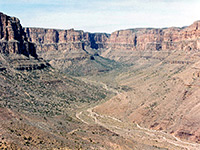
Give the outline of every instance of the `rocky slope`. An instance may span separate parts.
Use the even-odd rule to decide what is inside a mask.
[[[93,124],[89,125],[84,124],[74,117],[74,115],[81,107],[85,107],[96,101],[101,100],[112,93],[101,87],[103,85],[93,85],[66,75],[60,73],[56,70],[50,67],[45,67],[49,65],[41,58],[37,56],[34,44],[28,42],[27,38],[22,29],[18,19],[1,14],[1,27],[0,64],[0,149],[6,149],[10,150],[21,149],[27,150],[42,149],[115,149],[117,148],[124,149],[130,149],[136,146],[143,148],[144,147],[155,149],[154,147],[125,138],[101,126]],[[82,55],[91,56],[88,53],[82,50]],[[75,58],[68,56],[69,59],[73,60]],[[90,61],[96,58],[89,57]],[[52,41],[57,39],[52,38]]]
[[[82,149],[83,146],[86,149],[100,149],[104,145],[106,149],[112,149],[112,144],[115,145],[121,142],[125,143],[126,139],[102,127],[94,125],[90,126],[85,125],[69,116],[73,114],[78,108],[82,106],[98,100],[104,99],[108,93],[107,91],[100,86],[91,85],[77,79],[61,74],[50,67],[47,67],[48,65],[43,59],[38,57],[36,53],[36,49],[33,43],[28,42],[27,38],[17,18],[7,16],[1,13],[0,16],[0,31],[1,35],[0,56],[0,149],[22,149],[26,150],[31,149]],[[131,148],[135,143],[131,141],[129,143]],[[105,134],[106,136],[106,145],[105,142]],[[126,147],[126,145],[120,146],[122,147]]]
[[[199,65],[199,51],[175,51],[168,52],[158,51],[145,51],[142,53],[137,52],[129,54],[132,59],[128,59],[129,63],[131,61],[133,65],[128,70],[115,77],[113,75],[111,81],[117,82],[121,85],[125,85],[130,87],[130,91],[122,93],[96,108],[96,111],[101,114],[115,117],[122,120],[130,122],[133,124],[138,124],[149,129],[167,132],[179,138],[199,143],[200,139],[200,118],[199,120],[200,115],[198,111],[200,109],[199,100],[200,100],[199,91],[200,80],[199,75],[200,70]]]
[[[131,149],[137,145],[142,149],[160,149],[150,142],[155,140],[149,135],[151,140],[148,139],[146,144],[143,143],[143,131],[138,143],[132,139],[126,139],[123,133],[129,134],[129,130],[124,130],[122,125],[119,129],[119,134],[97,125],[91,124],[106,115],[119,121],[127,122],[130,126],[138,124],[141,126],[149,129],[158,130],[153,132],[167,133],[182,139],[199,143],[200,139],[200,115],[198,111],[200,109],[199,100],[200,72],[199,63],[199,21],[190,26],[185,28],[151,29],[134,29],[119,31],[110,34],[96,34],[86,33],[82,31],[33,28],[22,28],[18,19],[1,14],[0,26],[1,32],[0,76],[0,148],[46,149],[56,148],[87,149]],[[119,94],[94,109],[100,115],[96,115],[96,119],[92,120],[86,117],[88,125],[78,120],[77,114],[81,116],[88,115],[88,109],[94,101],[103,99],[113,91]],[[35,46],[31,41],[35,43],[40,55],[53,66],[58,68],[64,72],[70,72],[88,75],[88,71],[93,75],[95,70],[103,73],[98,76],[74,78],[63,74],[50,67],[46,68],[48,65],[42,58],[38,58]],[[108,72],[114,68],[112,67],[120,64],[110,60],[111,59],[128,63],[131,65]],[[86,114],[81,114],[83,108],[87,108]],[[106,122],[115,128],[114,124],[110,121]],[[102,56],[109,58],[105,59],[97,54],[101,52]],[[138,134],[138,130],[134,130],[134,134]],[[33,70],[27,72],[19,70]],[[120,130],[125,132],[120,134]],[[163,146],[164,150],[168,146]]]
[[[63,72],[68,74],[80,76],[92,74],[98,74],[103,72],[107,72],[118,66],[119,64],[99,56],[97,48],[98,49],[104,48],[107,40],[110,35],[105,33],[90,33],[82,31],[78,31],[73,29],[67,30],[46,29],[40,28],[23,28],[26,33],[29,41],[36,43],[37,47],[37,54],[41,57],[48,61],[51,66]]]
[[[181,50],[188,51],[192,50],[194,51],[200,49],[200,32],[199,28],[200,22],[196,21],[191,25],[187,27],[181,28],[175,28],[177,27],[159,29],[149,28],[143,28],[122,30],[114,32],[110,35],[105,33],[90,33],[76,30],[72,29],[68,30],[46,29],[40,28],[23,28],[27,36],[29,41],[36,43],[37,47],[38,54],[46,60],[54,67],[60,70],[60,71],[74,75],[79,75],[96,74],[100,72],[107,72],[115,68],[116,68],[117,64],[115,62],[109,65],[111,59],[116,61],[125,62],[131,63],[133,59],[137,59],[139,57],[143,57],[147,58],[152,56],[140,56],[139,52],[135,57],[130,53],[134,51],[164,51]],[[102,60],[102,57],[107,58],[109,60]],[[162,55],[161,57],[156,58],[159,59],[163,59]],[[80,74],[77,74],[78,70],[80,70]],[[101,59],[98,55],[102,55]],[[172,61],[178,61],[176,60],[169,60]]]

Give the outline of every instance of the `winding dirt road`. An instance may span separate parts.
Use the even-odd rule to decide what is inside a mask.
[[[152,140],[158,140],[156,141],[162,142],[164,141],[170,144],[174,145],[178,147],[182,147],[183,149],[192,150],[200,150],[200,145],[195,143],[191,143],[183,141],[172,135],[166,133],[162,131],[151,130],[146,128],[144,128],[136,124],[137,129],[136,130],[142,131],[144,134],[151,135],[154,139]],[[130,133],[135,133],[135,128],[134,130],[126,129],[127,128],[122,128],[118,126],[106,124],[107,123],[101,122],[99,118],[104,118],[108,119],[109,118],[115,121],[118,121],[119,123],[123,123],[122,121],[116,118],[109,116],[101,115],[94,112],[93,110],[96,106],[94,108],[90,108],[86,110],[88,113],[88,117],[91,117],[94,121],[94,123],[102,126],[113,131],[113,132],[117,132],[119,134],[123,136],[125,135],[131,137],[132,137],[132,134]],[[84,123],[89,125],[92,122],[87,122],[80,117],[81,116],[83,112],[82,111],[78,113],[77,112],[76,117]],[[159,137],[157,138],[154,137]]]
[[[95,124],[94,123],[104,127],[116,133],[122,135],[120,136],[132,138],[139,133],[138,137],[142,139],[147,139],[152,141],[156,141],[161,143],[166,142],[164,143],[168,143],[168,145],[172,145],[176,147],[180,147],[178,149],[196,150],[200,150],[200,144],[195,143],[191,143],[184,141],[181,140],[173,135],[166,133],[162,131],[153,130],[146,128],[142,127],[138,124],[133,124],[129,126],[134,126],[134,128],[124,128],[124,124],[128,124],[127,123],[120,120],[111,116],[110,116],[98,114],[93,110],[99,105],[96,106],[91,108],[86,108],[86,109],[76,113],[76,118],[88,125],[93,124]],[[115,93],[118,95],[120,95],[124,93],[120,93],[116,90],[109,87],[106,84],[102,83],[98,83],[100,84],[107,90]],[[80,116],[84,115],[90,118],[89,120],[88,119],[84,120],[85,118]],[[111,122],[118,122],[120,125],[109,123]],[[144,136],[143,135],[149,136],[147,138]],[[174,150],[173,148],[167,148]],[[89,121],[91,119],[94,121]]]
[[[125,123],[116,118],[109,116],[97,114],[97,113],[93,111],[97,106],[94,106],[96,107],[86,109],[85,111],[77,112],[76,114],[76,118],[77,118],[87,125],[92,124],[92,122],[84,120],[81,116],[84,113],[85,116],[87,113],[87,117],[90,117],[93,121],[93,123],[100,125],[124,137],[127,137],[132,138],[139,130],[139,132],[143,132],[144,134],[152,137],[152,140],[162,142],[160,143],[165,142],[172,145],[179,147],[179,149],[196,150],[200,150],[200,144],[185,142],[187,141],[183,141],[173,135],[169,134],[166,133],[162,131],[158,131],[145,128],[142,127],[137,124],[135,124],[135,129],[131,129],[123,128],[119,126],[112,124],[107,123],[104,121],[101,120],[108,120],[117,122],[121,124]],[[144,138],[146,137],[142,137],[140,138]]]

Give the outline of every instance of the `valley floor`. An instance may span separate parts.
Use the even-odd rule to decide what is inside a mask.
[[[167,133],[163,131],[158,131],[145,128],[142,127],[136,123],[131,123],[125,122],[114,117],[113,117],[106,115],[102,115],[98,113],[95,112],[95,108],[99,106],[97,105],[91,108],[86,108],[83,110],[77,112],[76,114],[76,118],[80,120],[85,124],[89,125],[93,124],[97,124],[104,127],[121,136],[130,140],[136,141],[139,145],[145,144],[153,147],[151,148],[153,149],[157,149],[182,150],[186,149],[189,150],[196,150],[200,149],[200,144],[187,142],[188,141],[181,140],[173,135]],[[137,147],[137,145],[132,149],[141,149],[141,147]],[[120,96],[124,93],[119,93]],[[76,130],[71,131],[76,133]],[[119,145],[118,149],[121,149]]]
[[[153,149],[168,149],[172,150],[181,149],[196,150],[200,149],[199,139],[199,110],[198,112],[200,96],[199,83],[200,83],[199,76],[200,69],[199,66],[199,52],[186,52],[182,51],[162,52],[157,52],[151,51],[138,54],[135,52],[131,52],[111,51],[110,56],[119,61],[121,57],[125,63],[133,63],[128,67],[117,71],[115,70],[103,75],[91,77],[85,82],[95,82],[102,85],[102,87],[109,91],[113,92],[117,94],[105,102],[92,107],[88,107],[83,110],[79,110],[76,114],[76,117],[84,123],[88,125],[93,124],[97,124],[106,128],[113,132],[118,134],[127,139],[132,140],[138,144],[135,145],[149,145]],[[136,146],[136,149],[143,149]],[[105,56],[109,58],[106,54]]]
[[[108,150],[192,150],[200,149],[199,140],[200,142],[200,115],[199,111],[200,107],[200,80],[199,76],[200,72],[199,52],[152,52],[130,52],[119,54],[115,51],[115,54],[111,54],[112,58],[120,61],[119,57],[123,57],[123,63],[112,70],[98,74],[78,77],[73,77],[50,67],[41,70],[23,71],[14,70],[12,66],[8,62],[6,66],[11,66],[0,72],[0,91],[1,95],[0,100],[0,148],[5,149],[68,149],[72,150],[81,149]],[[27,61],[23,59],[23,64]],[[13,59],[9,58],[10,62]],[[7,58],[2,57],[3,60]],[[119,56],[113,57],[115,55]]]

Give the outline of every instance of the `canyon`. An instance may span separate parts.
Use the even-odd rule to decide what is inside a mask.
[[[141,28],[121,30],[110,33],[92,33],[71,29],[65,30],[22,27],[19,19],[0,13],[0,109],[0,147],[10,149],[106,149],[146,149],[150,150],[157,149],[184,149],[199,150],[200,144],[199,94],[200,80],[200,20],[187,27],[155,28]]]

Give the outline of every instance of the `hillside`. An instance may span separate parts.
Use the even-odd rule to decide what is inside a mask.
[[[1,39],[0,52],[0,95],[0,148],[13,150],[18,149],[92,149],[114,149],[118,148],[123,149],[132,149],[132,147],[137,147],[140,149],[159,149],[152,146],[153,145],[144,144],[138,141],[134,141],[116,133],[100,125],[92,123],[89,124],[82,122],[78,115],[80,110],[87,108],[115,95],[115,91],[106,89],[106,85],[99,82],[94,83],[81,78],[76,78],[65,74],[54,68],[45,60],[38,55],[36,51],[36,44],[33,43],[27,40],[28,38],[22,29],[20,22],[17,18],[8,16],[2,13],[0,15]],[[77,54],[81,57],[85,57],[92,62],[85,63],[87,69],[88,65],[94,64],[94,60],[98,61],[103,67],[105,62],[112,70],[112,63],[118,65],[118,63],[94,54],[92,55],[87,52]],[[74,64],[80,60],[78,58],[75,62],[76,57],[69,53],[68,59],[72,59]],[[82,75],[78,67],[76,75]],[[98,70],[95,65],[89,69],[93,70]],[[91,48],[90,53],[94,52]],[[100,72],[104,73],[104,69]],[[50,60],[52,57],[48,57]]]
[[[35,28],[22,28],[19,19],[0,13],[0,129],[0,149],[90,149],[149,150],[166,149],[173,150],[183,150],[187,149],[196,150],[200,149],[200,116],[199,111],[200,63],[199,38],[200,30],[198,21],[187,27],[181,28],[165,28],[161,29],[147,28],[130,29],[117,31],[111,34],[101,33],[89,33],[72,29],[66,30]]]
[[[82,76],[96,74],[100,74],[112,70],[121,66],[121,64],[99,56],[99,51],[96,49],[100,49],[105,47],[105,43],[110,35],[105,33],[90,33],[82,31],[78,31],[73,29],[65,30],[48,29],[38,28],[23,28],[28,38],[28,40],[35,43],[37,47],[37,54],[41,57],[48,61],[53,67],[64,73],[77,76]]]
[[[20,22],[17,18],[7,16],[4,14],[0,13],[1,41],[0,50],[0,64],[1,66],[0,73],[0,145],[1,149],[43,149],[65,147],[79,147],[79,145],[74,138],[69,135],[63,135],[66,134],[75,128],[86,128],[77,121],[70,117],[77,108],[90,103],[93,102],[104,99],[108,93],[102,87],[88,84],[84,82],[71,77],[59,73],[55,70],[45,61],[36,54],[36,48],[34,44],[28,41],[26,35],[22,29]],[[63,137],[70,137],[72,140],[67,140]]]

